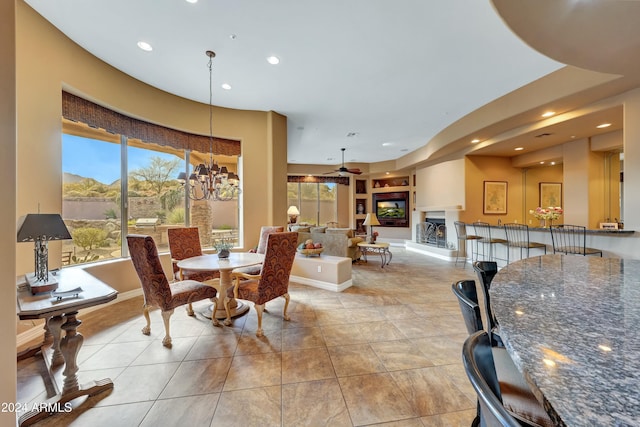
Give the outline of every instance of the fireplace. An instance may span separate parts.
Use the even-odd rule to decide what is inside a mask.
[[[417,243],[421,243],[443,248],[447,247],[446,227],[444,218],[426,218],[425,222],[417,224],[416,236],[417,238]]]

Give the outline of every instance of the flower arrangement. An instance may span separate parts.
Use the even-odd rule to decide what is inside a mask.
[[[219,258],[226,258],[229,256],[229,252],[234,246],[234,244],[232,240],[222,238],[224,239],[219,239],[214,242],[213,245],[216,250],[218,254]]]
[[[538,207],[534,210],[530,210],[529,213],[533,215],[536,218],[542,220],[557,220],[562,213],[563,213],[563,209],[560,207],[548,207],[546,208]]]
[[[373,231],[369,240],[370,243],[375,243],[377,238],[379,234],[377,231]]]

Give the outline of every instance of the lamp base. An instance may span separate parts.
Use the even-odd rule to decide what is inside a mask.
[[[25,276],[27,282],[33,295],[40,293],[50,292],[58,288],[58,277],[49,271],[47,281],[40,281],[36,279],[35,273],[27,273]]]

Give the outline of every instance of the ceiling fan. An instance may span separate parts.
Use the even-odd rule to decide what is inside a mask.
[[[344,176],[346,172],[347,173],[358,175],[362,174],[362,171],[358,168],[346,168],[344,165],[344,156],[345,148],[341,148],[342,154],[342,164],[340,168],[330,172],[325,173],[328,174],[338,172],[340,176]]]

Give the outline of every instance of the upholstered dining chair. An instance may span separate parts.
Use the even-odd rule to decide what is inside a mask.
[[[488,334],[484,331],[476,294],[474,280],[464,280],[453,284],[452,289],[459,302],[464,321],[470,337],[480,333],[487,337],[487,345],[490,349],[482,351],[486,353],[476,363],[483,364],[479,367],[486,381],[492,383],[492,388],[500,398],[500,406],[507,410],[508,415],[517,419],[519,423],[514,425],[537,426],[553,426],[552,422],[548,415],[531,391],[529,386],[504,347],[491,346]],[[470,375],[472,384],[478,393],[479,404],[479,412],[474,425],[481,419],[486,422],[487,417],[491,418],[495,408],[486,407],[486,402],[482,402],[482,397]],[[502,424],[484,424],[479,425],[504,425]],[[467,371],[468,377],[471,373]]]
[[[219,277],[219,271],[213,271],[209,272],[203,271],[198,271],[180,270],[177,265],[178,261],[188,258],[202,255],[201,244],[199,234],[199,229],[196,227],[180,227],[178,228],[171,228],[167,229],[168,240],[172,263],[174,280],[195,280],[201,282]]]
[[[543,249],[545,255],[547,252],[546,244],[538,242],[531,242],[529,236],[529,228],[526,224],[514,223],[508,223],[504,225],[505,232],[507,239],[507,264],[509,264],[510,254],[510,248],[515,248],[520,250],[520,259],[523,259],[523,250],[526,250],[526,257],[528,258],[530,253],[530,249]]]
[[[213,313],[216,309],[218,301],[216,289],[194,280],[185,280],[169,283],[161,264],[155,243],[152,237],[145,235],[138,235],[132,234],[127,236],[127,240],[130,256],[141,283],[144,298],[143,313],[147,324],[142,330],[142,334],[149,335],[151,331],[150,324],[149,309],[155,306],[160,308],[165,329],[165,336],[162,343],[165,347],[171,347],[170,326],[170,318],[176,307],[187,304],[187,315],[194,316],[192,302],[194,302],[208,298],[213,302]],[[212,323],[217,326],[220,322],[213,316]]]
[[[252,301],[256,309],[258,322],[256,336],[263,336],[262,319],[265,303],[281,296],[285,299],[283,318],[289,320],[287,310],[290,298],[288,292],[289,278],[297,247],[297,232],[283,232],[269,234],[267,242],[264,261],[259,275],[250,275],[245,273],[233,272],[234,286],[227,291],[227,296],[224,301],[226,308],[229,303],[231,297]]]
[[[284,226],[262,226],[261,228],[259,242],[257,246],[253,252],[260,254],[265,254],[266,249],[267,245],[267,241],[270,234],[275,233],[284,232]],[[245,267],[234,269],[233,273],[242,273],[250,275],[259,275],[263,264],[258,264]]]

